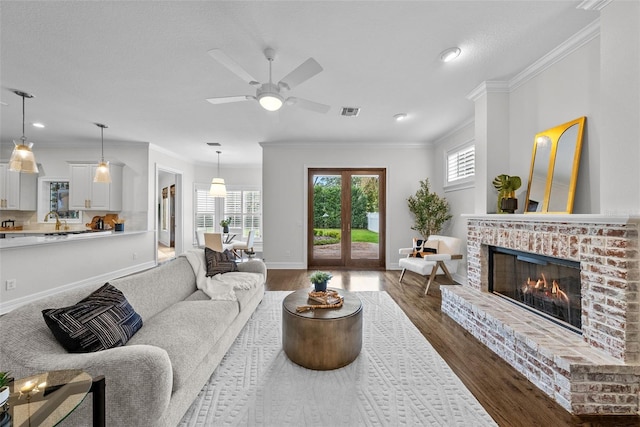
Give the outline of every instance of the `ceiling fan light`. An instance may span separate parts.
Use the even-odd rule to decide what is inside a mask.
[[[9,163],[9,171],[32,173],[39,173],[39,171],[34,154],[31,149],[34,143],[24,141],[18,142],[14,140],[14,148]]]
[[[271,111],[275,111],[279,110],[282,106],[284,101],[280,95],[276,93],[262,93],[258,98],[260,105],[266,110]]]
[[[211,184],[209,194],[213,197],[226,197],[226,187],[225,182],[223,178],[213,178]]]
[[[109,162],[101,161],[97,166],[93,182],[102,183],[111,183],[111,178],[110,173]]]

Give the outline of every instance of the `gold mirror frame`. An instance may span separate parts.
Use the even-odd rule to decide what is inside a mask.
[[[534,142],[525,206],[525,213],[571,214],[573,210],[576,182],[577,182],[584,128],[586,117],[581,117],[574,120],[536,134]]]

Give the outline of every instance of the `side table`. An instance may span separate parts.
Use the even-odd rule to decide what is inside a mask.
[[[340,289],[339,293],[344,297],[343,307],[335,309],[318,309],[299,313],[295,311],[298,306],[310,304],[319,304],[308,300],[309,289],[301,289],[290,294],[283,300],[282,315],[283,349],[290,360],[299,365],[309,369],[320,370],[332,370],[348,365],[356,359],[362,349],[362,327],[363,323],[362,314],[363,310],[361,300],[356,294]]]
[[[8,412],[15,427],[24,426],[54,426],[71,414],[85,398],[88,393],[93,393],[93,427],[105,427],[105,380],[103,375],[94,379],[88,374],[80,370],[63,370],[61,371],[51,371],[16,380],[10,385],[11,393],[8,402],[9,408]]]

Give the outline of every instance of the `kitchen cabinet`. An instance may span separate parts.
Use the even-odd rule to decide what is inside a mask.
[[[0,165],[0,210],[36,211],[37,207],[37,182],[38,174],[24,173],[10,171],[7,162]]]
[[[111,183],[96,183],[92,181],[98,164],[74,163],[70,163],[69,204],[69,209],[87,211],[122,211],[123,165],[112,163],[110,165]]]

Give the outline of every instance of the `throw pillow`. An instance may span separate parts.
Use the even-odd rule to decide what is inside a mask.
[[[205,255],[207,270],[206,276],[209,277],[213,276],[217,274],[222,274],[235,271],[238,271],[237,265],[235,261],[235,256],[231,251],[227,250],[220,252],[215,251],[209,248],[205,248]]]
[[[438,253],[439,244],[439,240],[426,240],[414,238],[413,241],[413,251],[412,256],[421,258],[425,255],[436,254]]]
[[[45,322],[55,337],[67,351],[75,353],[95,352],[124,345],[143,325],[142,319],[129,303],[123,293],[113,286],[107,283],[84,299],[72,306],[55,309],[46,309],[42,311]]]

